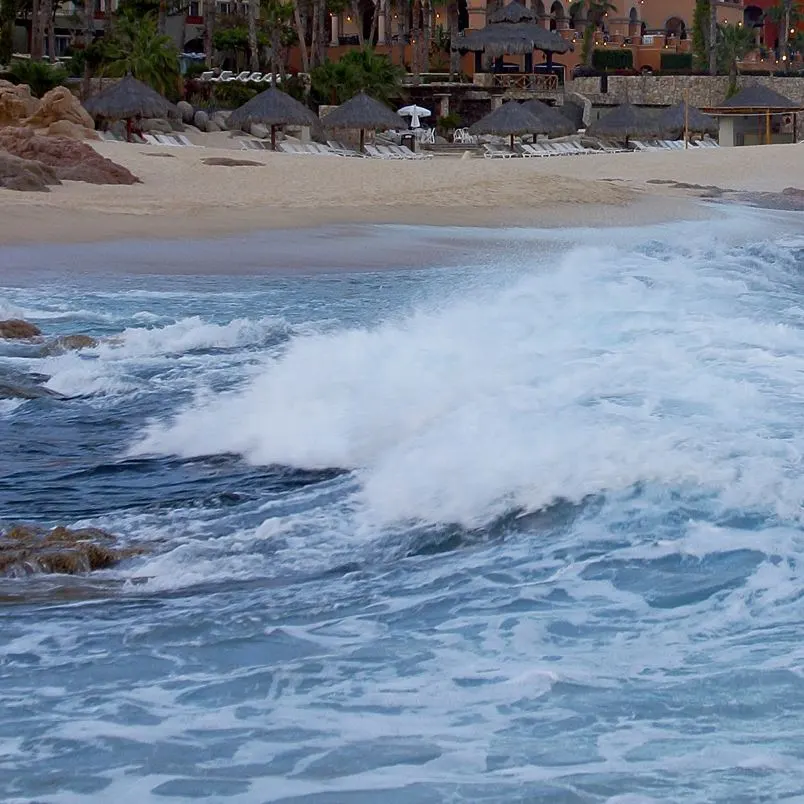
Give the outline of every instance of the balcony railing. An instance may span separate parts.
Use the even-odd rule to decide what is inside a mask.
[[[495,73],[493,85],[498,88],[511,89],[535,92],[557,92],[559,84],[557,75],[553,73],[547,74],[513,73]]]

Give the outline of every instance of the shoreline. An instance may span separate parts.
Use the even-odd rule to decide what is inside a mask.
[[[779,195],[785,187],[804,187],[804,146],[785,145],[509,160],[468,159],[441,157],[419,162],[367,160],[237,151],[219,147],[172,148],[97,142],[92,147],[141,177],[143,183],[130,186],[91,185],[69,181],[47,193],[24,193],[1,190],[0,245],[79,244],[126,240],[205,240],[277,230],[314,230],[323,227],[384,224],[437,227],[532,228],[616,227],[718,218],[718,202],[751,200],[750,195]],[[246,165],[220,166],[205,162],[215,156],[246,161]]]

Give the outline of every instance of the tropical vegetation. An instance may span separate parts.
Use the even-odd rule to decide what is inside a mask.
[[[738,63],[744,59],[750,51],[755,48],[755,44],[752,30],[740,25],[724,25],[718,25],[717,42],[717,61],[718,71],[727,73],[729,77],[727,97],[731,97],[737,90]]]
[[[576,0],[570,4],[569,13],[579,23],[583,22],[584,26],[581,48],[581,59],[584,66],[591,67],[594,50],[594,34],[601,24],[605,15],[610,11],[616,10],[616,6],[608,0]]]
[[[368,47],[346,53],[338,62],[325,62],[312,70],[311,77],[311,88],[312,100],[319,103],[330,104],[340,104],[362,91],[386,103],[398,96],[404,70],[393,64],[387,56],[379,54]]]
[[[19,83],[27,84],[34,96],[41,97],[52,89],[63,84],[69,76],[67,72],[61,65],[52,65],[48,62],[25,59],[12,62],[10,73],[13,79]]]

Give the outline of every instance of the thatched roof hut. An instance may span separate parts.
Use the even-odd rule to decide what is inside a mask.
[[[527,8],[515,0],[504,6],[489,14],[488,19],[488,24],[531,22],[537,20],[538,16],[537,12]]]
[[[573,49],[572,44],[556,32],[547,30],[539,25],[527,22],[515,23],[502,23],[488,25],[484,28],[456,38],[452,45],[453,49],[463,52],[483,52],[495,59],[506,54],[520,54],[531,53],[535,50],[540,50],[546,53],[565,53]]]
[[[533,99],[523,104],[523,108],[529,112],[541,122],[543,127],[535,133],[542,133],[552,137],[565,136],[575,134],[577,130],[574,123],[557,109],[536,99]]]
[[[270,126],[272,148],[276,150],[276,127],[284,125],[309,126],[313,127],[318,125],[319,121],[317,116],[309,109],[286,93],[271,87],[250,100],[229,115],[228,124],[229,128],[240,128],[247,131],[253,123],[259,123]]]
[[[797,103],[775,91],[762,85],[756,85],[746,87],[724,102],[717,108],[720,113],[731,109],[734,113],[747,112],[781,112],[796,111],[804,109],[804,105]]]
[[[510,101],[503,104],[468,128],[471,135],[490,134],[505,136],[510,136],[510,145],[513,150],[514,135],[542,133],[543,123],[522,105],[515,101]]]
[[[687,108],[684,102],[666,109],[661,112],[658,118],[658,122],[661,128],[671,136],[676,137],[682,136],[686,128],[691,133],[716,135],[718,130],[717,121],[712,117],[691,106]]]
[[[594,136],[610,137],[627,140],[633,137],[649,137],[664,136],[665,132],[658,120],[655,116],[631,104],[625,103],[612,110],[590,125],[587,129],[587,134]]]
[[[160,94],[146,84],[129,75],[85,102],[84,107],[92,116],[109,119],[128,120],[135,118],[158,118],[178,115],[177,108]]]
[[[401,129],[407,128],[406,122],[397,114],[382,103],[361,92],[345,103],[335,109],[321,119],[322,125],[329,128],[354,129],[360,129],[360,147],[362,152],[364,146],[365,130],[378,130]]]

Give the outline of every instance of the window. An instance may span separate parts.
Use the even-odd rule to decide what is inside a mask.
[[[189,10],[188,14],[192,17],[197,17],[201,16],[200,7],[200,3],[196,0],[192,0],[189,6]]]

